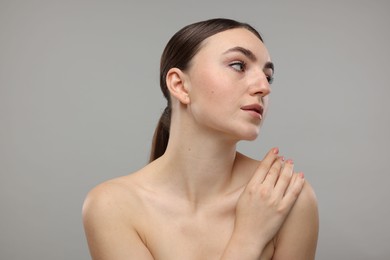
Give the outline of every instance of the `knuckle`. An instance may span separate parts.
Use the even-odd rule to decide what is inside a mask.
[[[266,164],[265,162],[261,162],[257,169],[257,172],[266,172],[270,169],[270,165]]]
[[[283,181],[285,182],[289,182],[291,179],[291,174],[284,172],[279,178]]]
[[[272,192],[270,187],[264,186],[259,189],[260,197],[264,199],[268,199],[271,195]]]
[[[296,187],[291,190],[290,194],[294,200],[295,201],[298,197],[301,191],[302,190]]]
[[[290,207],[295,204],[301,192],[301,189],[296,187],[292,188],[294,189],[289,190],[287,194],[284,196],[283,200],[285,204],[286,207]]]
[[[275,167],[273,167],[269,170],[268,175],[277,175],[275,176],[279,175],[280,171],[279,168]]]
[[[252,185],[248,184],[245,189],[244,192],[244,194],[249,194],[247,195],[253,196],[256,192],[257,188],[256,185]]]
[[[280,160],[276,160],[273,164],[271,168],[273,168],[280,169],[282,164],[281,165],[281,161]]]

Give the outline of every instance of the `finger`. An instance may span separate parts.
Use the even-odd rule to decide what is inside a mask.
[[[293,172],[293,167],[294,165],[292,160],[290,159],[286,161],[281,172],[278,180],[275,186],[275,192],[279,195],[280,199],[285,193],[290,184]]]
[[[273,188],[277,182],[278,178],[279,178],[282,167],[283,158],[281,157],[280,157],[276,160],[275,160],[270,169],[265,177],[263,183],[261,184],[266,185],[268,185]]]
[[[294,174],[292,178],[289,186],[283,198],[282,199],[282,203],[285,208],[289,211],[292,207],[299,196],[301,192],[305,182],[303,173],[298,173],[300,174]]]
[[[286,191],[285,190],[285,194],[291,191],[292,188],[293,190],[294,184],[297,180],[299,180],[298,176],[299,178],[301,175],[303,179],[303,173],[299,173],[295,172],[294,174],[294,171],[291,177],[291,179]]]
[[[249,183],[254,183],[254,184],[263,182],[265,177],[270,169],[273,163],[278,157],[279,149],[277,148],[273,148],[268,152],[264,158],[260,163],[254,174],[251,179]]]

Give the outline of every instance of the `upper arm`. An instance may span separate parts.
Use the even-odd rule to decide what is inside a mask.
[[[317,203],[314,192],[309,183],[305,182],[303,189],[279,233],[276,242],[275,247],[274,260],[282,260],[286,259],[295,260],[311,260],[315,259],[315,255],[318,237],[319,221]]]
[[[85,233],[87,238],[88,244],[92,259],[97,260],[117,260],[126,259],[153,260],[153,257],[142,241],[131,222],[131,213],[126,204],[123,204],[123,198],[114,187],[107,185],[100,185],[91,191],[86,198],[83,207],[83,221]]]

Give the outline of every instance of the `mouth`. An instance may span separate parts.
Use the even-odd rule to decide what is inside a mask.
[[[253,115],[260,118],[261,119],[263,115],[263,108],[260,104],[256,103],[256,104],[247,105],[240,108],[244,111],[247,111],[251,113]]]

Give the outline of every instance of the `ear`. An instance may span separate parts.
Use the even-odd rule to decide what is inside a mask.
[[[168,89],[173,97],[174,97],[180,102],[183,104],[189,104],[190,101],[188,93],[188,90],[186,86],[186,80],[187,78],[185,73],[181,70],[177,68],[171,68],[168,72],[166,78],[166,84]]]

